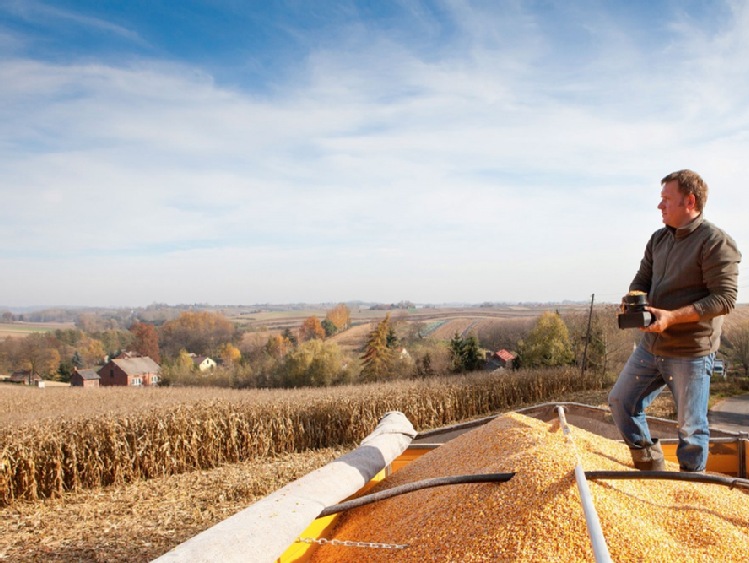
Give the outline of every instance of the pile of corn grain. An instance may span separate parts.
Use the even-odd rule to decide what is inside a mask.
[[[595,561],[574,476],[575,453],[556,424],[549,424],[517,414],[505,415],[436,449],[385,480],[375,491],[433,477],[478,473],[517,472],[508,483],[453,485],[413,492],[343,513],[332,537],[339,540],[409,545],[404,549],[378,549],[328,544],[318,547],[313,562],[372,561],[557,561],[562,562]],[[746,561],[749,557],[749,495],[720,485],[657,480],[590,481],[590,488],[612,561]],[[631,461],[627,447],[573,427],[571,435],[585,470],[631,470]],[[674,464],[668,463],[669,470],[679,470]]]

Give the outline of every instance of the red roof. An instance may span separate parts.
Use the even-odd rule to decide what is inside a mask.
[[[504,349],[501,349],[495,353],[496,356],[505,361],[510,361],[515,359],[516,355]]]

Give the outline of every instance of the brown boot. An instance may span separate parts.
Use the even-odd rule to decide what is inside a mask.
[[[631,455],[636,469],[646,471],[666,471],[664,456],[659,441],[655,438],[651,445],[640,448],[630,448]]]

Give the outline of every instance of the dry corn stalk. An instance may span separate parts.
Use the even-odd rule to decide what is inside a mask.
[[[456,439],[417,460],[389,478],[377,488],[387,488],[432,477],[471,473],[518,472],[509,483],[458,485],[416,492],[352,510],[342,516],[333,536],[336,540],[410,545],[402,550],[370,549],[327,544],[318,548],[313,562],[372,561],[556,561],[565,563],[594,560],[573,473],[576,460],[558,427],[517,414],[508,414]],[[613,561],[745,561],[749,552],[749,495],[717,485],[671,481],[591,481],[590,488]],[[632,470],[627,447],[573,427],[573,437],[585,470]],[[673,463],[668,469],[679,470]]]
[[[487,414],[519,404],[541,401],[571,390],[595,386],[596,380],[582,380],[574,370],[547,371],[409,381],[345,388],[276,392],[211,390],[212,398],[205,399],[209,390],[104,388],[87,390],[59,389],[52,394],[33,389],[8,388],[0,390],[0,415],[18,411],[17,404],[29,409],[21,421],[0,426],[0,505],[7,505],[18,499],[32,500],[58,497],[64,492],[174,474],[189,470],[211,468],[222,464],[320,448],[352,445],[363,439],[376,425],[382,413],[393,410],[403,411],[417,428],[430,428]],[[118,404],[117,412],[107,413],[103,406]],[[41,413],[54,418],[32,423]],[[81,401],[82,390],[87,400]]]

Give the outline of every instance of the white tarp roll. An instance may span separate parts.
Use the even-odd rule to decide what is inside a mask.
[[[326,507],[340,502],[358,491],[405,450],[417,433],[405,415],[399,412],[389,412],[382,418],[373,432],[363,440],[357,449],[289,484],[229,518],[193,537],[155,560],[159,563],[186,562],[194,563],[237,562],[271,563],[277,560],[318,515]]]

